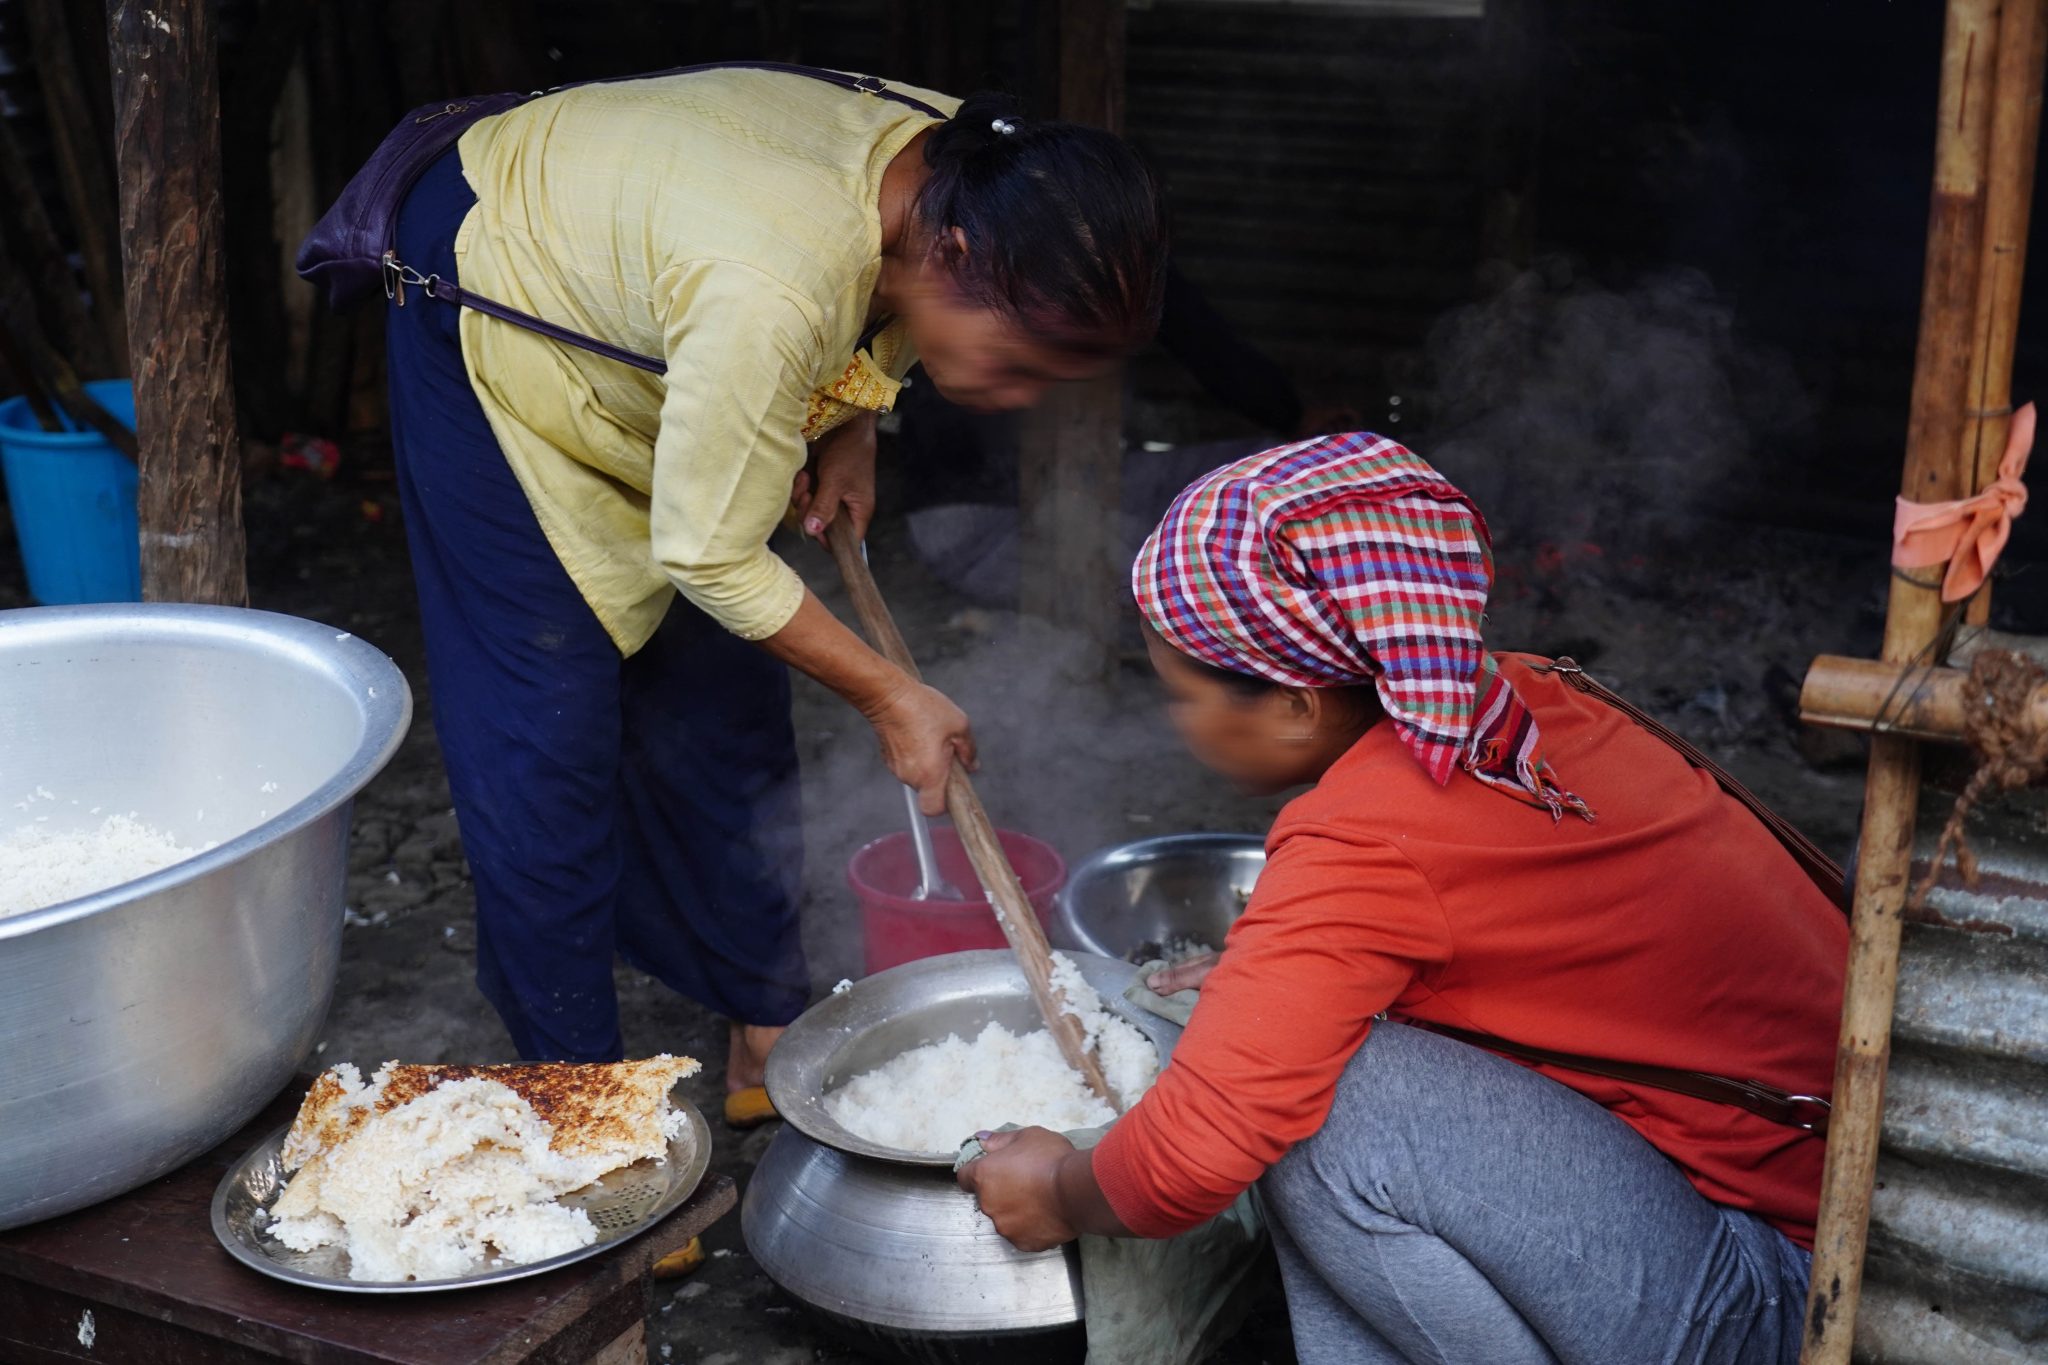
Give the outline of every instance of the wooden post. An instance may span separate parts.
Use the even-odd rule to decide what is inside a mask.
[[[1978,341],[1969,387],[1971,400],[1965,440],[1974,474],[1973,491],[1993,482],[2006,443],[2012,410],[2011,383],[2040,127],[2044,58],[2048,58],[2048,18],[2038,0],[2009,0],[2001,19],[1988,176],[1988,198],[1975,324]],[[1988,622],[1992,594],[1989,583],[1968,604],[1965,621],[1978,626]]]
[[[1827,1154],[1802,1356],[1805,1365],[1846,1365],[1850,1360],[1878,1150],[1900,943],[1919,797],[1920,757],[1917,742],[1894,733],[1872,736]],[[1995,75],[2000,66],[2000,0],[1948,0],[1942,58],[1934,174],[1920,324],[1902,490],[1905,497],[1925,501],[1953,499],[1971,492],[1975,466],[1965,445],[1984,236]],[[1882,657],[1887,663],[1941,662],[1941,566],[1892,576]]]
[[[1020,607],[1071,632],[1084,644],[1084,669],[1105,676],[1114,666],[1119,627],[1125,608],[1125,572],[1119,551],[1122,450],[1121,370],[1094,380],[1058,385],[1024,421],[1020,481],[1022,512]],[[1125,52],[1124,0],[1059,0],[1059,117],[1116,131],[1122,123]]]
[[[61,189],[68,208],[105,349],[116,374],[125,371],[128,339],[123,312],[123,293],[119,249],[115,239],[116,213],[109,158],[99,136],[99,124],[86,97],[85,70],[79,60],[65,0],[26,0],[24,7],[40,87],[45,101]]]
[[[220,158],[217,56],[211,26],[211,0],[110,0],[110,51],[116,107],[116,157],[121,203],[121,234],[140,449],[139,519],[144,594],[150,600],[245,604],[247,599],[240,460],[229,352]]]

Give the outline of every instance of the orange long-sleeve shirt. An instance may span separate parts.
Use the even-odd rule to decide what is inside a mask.
[[[1558,778],[1599,813],[1593,824],[1523,805],[1461,773],[1438,788],[1383,724],[1368,732],[1312,789],[1286,806],[1268,838],[1269,861],[1165,1073],[1095,1150],[1093,1169],[1117,1215],[1138,1235],[1171,1236],[1216,1214],[1326,1118],[1338,1079],[1377,1015],[1459,1027],[1550,1050],[1760,1080],[1798,1093],[1829,1094],[1847,940],[1846,920],[1759,822],[1678,754],[1610,707],[1511,655],[1501,665],[1533,711]],[[1604,1105],[1673,1161],[1708,1200],[1753,1212],[1810,1248],[1824,1153],[1822,1140],[1730,1106],[1543,1066],[1548,1075]]]

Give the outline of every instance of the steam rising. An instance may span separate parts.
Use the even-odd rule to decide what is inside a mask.
[[[1797,437],[1813,412],[1785,357],[1742,342],[1734,310],[1697,271],[1671,270],[1651,275],[1621,292],[1601,288],[1556,259],[1512,278],[1494,296],[1446,315],[1428,337],[1430,436],[1420,442],[1420,452],[1474,497],[1492,527],[1497,546],[1601,537],[1631,541],[1684,526],[1717,504],[1727,506],[1772,469],[1771,449]]]

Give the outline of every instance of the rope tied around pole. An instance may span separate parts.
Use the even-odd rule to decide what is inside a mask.
[[[2026,656],[2007,650],[1988,650],[1973,659],[1966,682],[1965,740],[1979,762],[1944,825],[1928,871],[1916,887],[1907,909],[1908,917],[1925,917],[1927,899],[1937,884],[1951,852],[1966,885],[1974,888],[1978,880],[1977,860],[1966,839],[1966,823],[1971,811],[1988,796],[2024,788],[2048,777],[2048,727],[2040,721],[2040,704],[2048,695],[2048,669]]]

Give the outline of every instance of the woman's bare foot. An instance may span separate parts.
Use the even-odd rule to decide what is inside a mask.
[[[745,1025],[734,1022],[730,1027],[725,1083],[726,1093],[731,1094],[764,1084],[766,1060],[771,1049],[784,1031],[784,1027]]]

